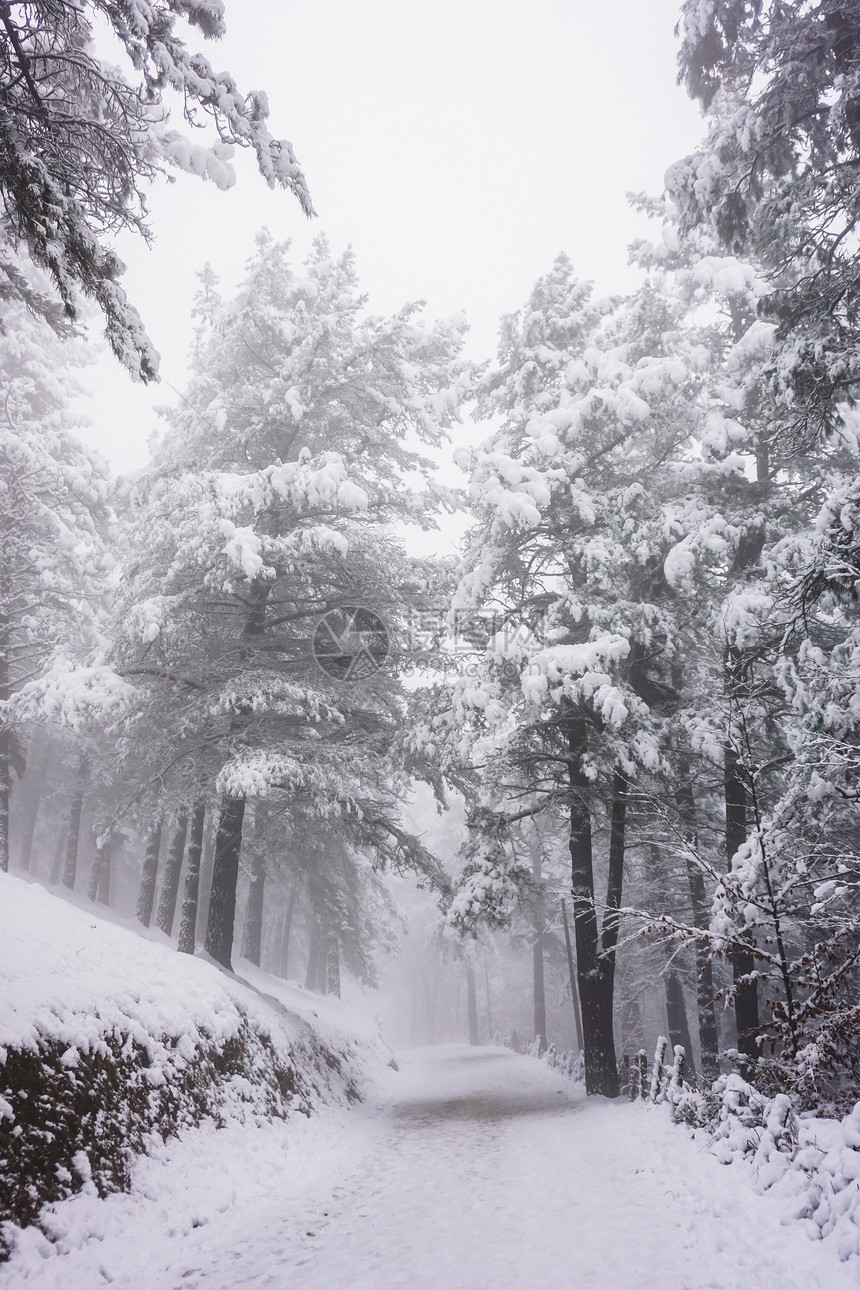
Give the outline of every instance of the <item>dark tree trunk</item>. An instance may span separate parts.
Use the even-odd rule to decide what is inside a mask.
[[[55,885],[59,882],[62,868],[68,830],[68,824],[57,834],[57,841],[49,879],[50,885]]]
[[[112,878],[112,873],[115,851],[114,839],[110,839],[107,851],[100,869],[100,876],[97,894],[98,903],[109,907],[111,902]]]
[[[570,797],[569,820],[570,824],[569,843],[578,979],[582,1016],[586,1090],[588,1094],[618,1095],[618,1078],[612,1020],[612,999],[613,977],[602,970],[594,892],[592,837],[589,797],[590,785],[582,769],[582,760],[587,750],[587,728],[583,718],[572,714],[566,720]]]
[[[487,1007],[488,1036],[489,1042],[492,1042],[495,1031],[493,1019],[491,989],[487,959],[485,957],[484,962],[484,972]]]
[[[326,965],[326,989],[328,994],[333,995],[339,998],[341,993],[340,970],[339,948],[336,936],[330,935],[328,943],[328,949]]]
[[[668,1033],[670,1045],[673,1051],[676,1045],[682,1045],[685,1052],[685,1069],[694,1075],[693,1051],[681,979],[675,971],[669,971],[665,979],[665,989]]]
[[[311,926],[310,940],[308,954],[308,959],[305,980],[305,988],[312,990],[316,988],[318,964],[321,936],[320,921],[314,916]]]
[[[205,947],[210,956],[232,972],[232,955],[242,830],[246,802],[244,798],[225,798],[222,803],[217,832],[210,893]],[[272,584],[256,578],[251,585],[248,597],[249,607],[243,627],[243,636],[248,642],[264,633],[267,604]],[[240,728],[242,716],[251,710],[238,708],[234,712],[233,729]]]
[[[78,767],[75,787],[70,809],[69,824],[66,839],[66,849],[63,876],[63,885],[69,889],[74,889],[76,878],[80,836],[80,831],[84,797],[88,773],[88,758],[81,757]]]
[[[172,834],[163,871],[161,889],[156,920],[157,926],[169,936],[172,936],[182,863],[184,855],[189,823],[187,811],[183,810],[178,817],[175,829]]]
[[[262,932],[266,877],[266,834],[267,812],[265,803],[258,802],[255,809],[254,826],[254,838],[250,862],[250,880],[242,949],[243,956],[259,968],[261,957]]]
[[[535,1039],[541,1052],[545,1049],[547,1042],[546,1005],[544,970],[544,930],[545,926],[540,843],[538,836],[531,836],[530,841],[531,867],[535,888],[534,900],[531,908],[533,936],[533,982],[534,1028]]]
[[[748,1063],[755,1063],[759,1054],[756,1039],[759,1028],[758,992],[756,981],[738,984],[744,976],[756,970],[756,960],[752,949],[737,940],[732,944],[731,959],[735,993],[734,1005],[737,1031],[738,1050]],[[733,746],[728,741],[725,746],[725,803],[726,813],[725,828],[727,861],[730,866],[734,855],[747,838],[747,793],[740,766]]]
[[[571,994],[575,1025],[577,1049],[579,1053],[583,1053],[583,1033],[575,963],[572,948],[566,902],[562,898],[561,907]]]
[[[199,897],[197,917],[197,926],[202,937],[202,931],[208,924],[208,915],[209,897],[211,889],[217,831],[217,816],[213,822],[210,811],[210,816],[208,826],[204,831],[203,851],[201,856],[199,886]]]
[[[291,934],[291,929],[295,905],[297,881],[294,879],[290,887],[287,908],[284,920],[280,949],[280,975],[285,979],[289,979],[289,957]]]
[[[707,940],[704,935],[696,939],[696,966],[697,1014],[702,1067],[705,1078],[714,1079],[719,1073],[719,1040],[712,961]],[[695,808],[690,765],[686,757],[679,760],[679,782],[676,798],[687,844],[695,852],[698,847]],[[694,927],[705,933],[710,925],[710,912],[702,870],[691,856],[687,854],[686,865]]]
[[[207,952],[224,967],[232,972],[232,952],[240,855],[245,804],[245,798],[225,798],[221,808],[216,839],[205,946]]]
[[[109,836],[97,845],[90,872],[88,886],[88,897],[91,902],[95,903],[104,887],[105,881],[105,872],[109,875],[112,845],[112,840]]]
[[[21,844],[19,860],[20,869],[24,872],[29,872],[31,867],[32,851],[39,809],[52,759],[52,751],[50,743],[44,750],[34,774],[28,777],[32,782],[22,820]]]
[[[163,826],[163,820],[159,820],[157,824],[148,836],[136,903],[136,916],[143,926],[150,927],[154,902],[159,856]]]
[[[8,613],[0,608],[0,713],[4,714],[0,719],[0,871],[8,873],[10,862],[10,811],[12,760],[12,730],[6,716],[11,692],[9,658],[11,643],[11,629]],[[10,592],[10,577],[8,567],[5,562],[0,567],[0,605],[7,604]]]
[[[204,802],[198,801],[194,806],[191,819],[179,938],[178,943],[178,951],[194,955],[196,946],[196,931],[199,896],[201,861],[206,810]]]
[[[328,986],[327,969],[330,939],[330,934],[327,924],[322,923],[320,933],[317,958],[315,969],[315,989],[318,993],[326,994]]]
[[[467,1000],[469,1039],[470,1045],[475,1046],[480,1044],[477,1004],[476,987],[474,971],[471,964],[466,964]]]

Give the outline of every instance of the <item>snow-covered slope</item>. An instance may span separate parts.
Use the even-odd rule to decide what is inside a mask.
[[[32,1223],[43,1204],[92,1186],[100,1192],[128,1186],[134,1155],[153,1150],[182,1128],[206,1122],[219,1126],[260,1123],[327,1102],[355,1100],[370,1072],[389,1056],[373,1033],[358,1034],[342,1022],[338,1005],[255,971],[253,984],[234,978],[209,962],[176,953],[171,947],[53,896],[40,887],[2,873],[0,877],[0,1218]]]

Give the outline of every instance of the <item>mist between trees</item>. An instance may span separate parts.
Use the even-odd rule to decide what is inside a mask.
[[[369,311],[352,257],[318,238],[303,265],[265,231],[256,236],[244,281],[230,300],[220,298],[216,265],[200,271],[189,385],[164,414],[148,469],[118,480],[80,443],[69,407],[86,342],[69,336],[78,289],[100,304],[115,351],[147,379],[157,363],[116,282],[119,266],[92,237],[109,225],[110,192],[69,194],[30,140],[43,187],[38,211],[22,198],[23,169],[7,171],[0,360],[4,548],[0,560],[0,862],[118,910],[231,968],[236,953],[323,992],[378,980],[380,953],[395,950],[411,907],[393,1025],[415,1038],[518,1036],[582,1047],[587,1091],[616,1095],[619,1063],[667,1029],[705,1081],[733,1065],[802,1105],[841,1109],[858,1097],[858,575],[857,93],[860,5],[829,2],[756,14],[739,3],[683,7],[681,71],[709,114],[701,149],[670,169],[662,198],[633,197],[655,231],[629,249],[641,280],[628,297],[598,300],[564,254],[548,267],[519,312],[502,319],[497,357],[479,365],[463,357],[464,319],[430,321],[415,303],[387,317]],[[209,70],[194,91],[229,143],[252,146],[265,176],[311,205],[291,149],[269,138],[263,115]],[[143,144],[129,117],[125,157],[140,183],[169,163],[201,167],[160,125]],[[457,557],[415,557],[408,536],[465,513],[469,528]],[[20,114],[52,85],[50,67],[23,61],[8,21],[6,59],[33,72],[14,82]],[[467,413],[477,427],[472,448],[456,451],[463,487],[439,482],[449,431]],[[141,48],[151,87],[193,83],[184,45],[156,75],[152,31]],[[314,633],[331,613],[340,615],[323,667]],[[371,613],[383,627],[363,626],[348,607]],[[137,198],[115,218],[134,226]],[[408,873],[425,895],[391,880]],[[39,212],[57,221],[46,241]]]

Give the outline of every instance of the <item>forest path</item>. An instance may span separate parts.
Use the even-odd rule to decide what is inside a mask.
[[[502,1049],[447,1047],[408,1052],[386,1103],[366,1116],[369,1140],[350,1170],[318,1178],[302,1195],[301,1205],[282,1206],[275,1194],[255,1215],[231,1213],[216,1233],[209,1229],[205,1261],[185,1265],[170,1290],[236,1290],[251,1286],[311,1290],[599,1290],[706,1290],[841,1290],[859,1283],[831,1250],[811,1241],[798,1227],[781,1226],[778,1202],[754,1194],[742,1172],[723,1166],[666,1117],[647,1108],[584,1098],[543,1064]]]

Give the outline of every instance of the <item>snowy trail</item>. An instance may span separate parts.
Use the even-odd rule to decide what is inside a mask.
[[[829,1247],[811,1241],[798,1227],[781,1226],[778,1202],[754,1194],[742,1172],[723,1166],[656,1111],[579,1097],[570,1085],[538,1062],[502,1050],[447,1047],[408,1053],[383,1105],[351,1112],[324,1128],[319,1116],[289,1178],[277,1179],[253,1201],[240,1201],[202,1226],[158,1234],[139,1212],[129,1213],[117,1255],[111,1255],[112,1231],[104,1233],[95,1265],[90,1240],[89,1271],[72,1255],[47,1261],[50,1280],[27,1276],[20,1285],[113,1286],[131,1290],[239,1290],[244,1286],[306,1290],[572,1290],[637,1290],[652,1284],[671,1290],[846,1290],[859,1282]]]

